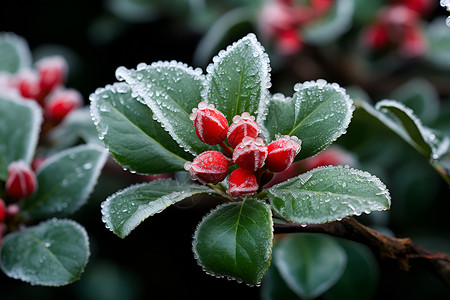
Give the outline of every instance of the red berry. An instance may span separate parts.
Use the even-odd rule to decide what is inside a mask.
[[[239,198],[247,194],[254,194],[258,189],[258,185],[257,180],[255,174],[251,171],[242,168],[238,168],[231,173],[228,179],[228,186],[227,193],[231,195],[232,197]]]
[[[68,67],[67,62],[62,56],[52,56],[43,58],[36,62],[36,67],[39,74],[40,84],[41,89],[47,93],[54,89],[57,86],[61,85],[65,82],[67,74]]]
[[[4,201],[0,198],[0,222],[3,222],[5,218],[5,205]]]
[[[263,165],[268,153],[265,143],[262,138],[245,137],[240,144],[237,145],[233,153],[233,161],[240,167],[251,171],[255,171]]]
[[[190,118],[194,123],[196,133],[200,140],[205,143],[211,145],[216,145],[223,142],[226,137],[228,129],[228,123],[224,115],[211,104],[208,105],[207,103],[202,101],[198,105],[198,109],[194,108],[191,115],[190,114]]]
[[[25,98],[31,99],[40,100],[42,92],[39,83],[39,77],[37,73],[33,70],[29,69],[23,69],[17,74],[16,81],[16,85],[21,95]]]
[[[32,170],[26,163],[21,161],[11,163],[8,167],[8,177],[6,183],[6,187],[7,193],[11,196],[16,198],[20,198],[27,197],[33,194],[37,186],[35,174]]]
[[[216,184],[220,182],[225,179],[228,174],[228,169],[229,163],[227,158],[221,153],[217,151],[206,151],[197,156],[192,163],[188,161],[185,165],[185,169],[189,172],[192,179],[196,179],[205,184],[209,183]]]
[[[265,164],[268,169],[273,172],[279,172],[283,171],[289,167],[292,163],[295,157],[301,149],[301,142],[298,138],[294,137],[284,136],[268,145],[268,153]]]
[[[50,94],[46,100],[45,107],[45,112],[47,117],[54,120],[59,121],[63,120],[68,113],[75,109],[79,108],[83,103],[82,97],[80,93],[76,90],[72,89],[57,89]]]
[[[244,137],[248,137],[255,138],[257,137],[260,131],[260,127],[258,125],[255,121],[255,117],[244,111],[241,116],[237,115],[233,118],[233,122],[229,127],[227,136],[229,145],[234,148],[242,141]]]

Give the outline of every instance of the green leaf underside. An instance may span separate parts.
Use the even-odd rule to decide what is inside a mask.
[[[8,172],[8,165],[12,162],[21,160],[30,165],[38,139],[42,117],[41,110],[37,104],[33,101],[28,101],[20,99],[13,99],[9,97],[1,96],[0,99],[0,179],[6,180]]]
[[[384,184],[376,177],[366,172],[345,167],[339,166],[334,167],[320,167],[300,175],[280,184],[274,186],[266,190],[269,199],[275,212],[285,218],[301,224],[319,224],[339,220],[348,216],[376,211],[389,209],[390,205],[390,196],[388,191]]]
[[[247,199],[241,202],[228,203],[218,207],[203,219],[195,231],[193,245],[193,250],[198,263],[208,274],[219,277],[225,277],[253,285],[259,284],[270,263],[273,234],[273,226],[270,207],[265,203],[252,199]]]
[[[390,112],[396,119],[392,120],[395,122],[405,130],[407,134],[411,139],[412,143],[416,144],[416,148],[420,149],[426,156],[430,156],[432,152],[430,145],[425,141],[424,136],[424,129],[421,123],[417,117],[413,114],[412,110],[403,105],[398,102],[394,101],[385,100],[379,102],[376,107],[378,110]]]
[[[16,73],[21,69],[30,66],[32,61],[31,57],[31,53],[27,43],[23,38],[12,33],[2,32],[0,35],[0,72],[3,71],[10,73]]]
[[[39,219],[54,217],[65,216],[72,213],[85,203],[97,181],[97,179],[106,160],[106,151],[102,148],[92,145],[82,145],[60,152],[52,157],[48,158],[44,165],[39,169],[36,175],[38,184],[38,189],[31,197],[24,199],[21,205],[21,211],[26,218]]]
[[[84,228],[75,222],[70,220],[59,220],[53,219],[27,229],[9,234],[3,240],[1,251],[1,266],[3,271],[10,277],[30,283],[34,285],[53,286],[60,286],[68,284],[80,278],[82,272],[88,260],[90,254],[88,238]]]
[[[327,236],[319,234],[296,234],[288,237],[280,242],[274,250],[274,262],[281,276],[284,280],[289,288],[293,291],[300,297],[306,299],[312,299],[318,297],[336,283],[344,272],[347,260],[346,254],[340,245],[331,238]]]
[[[162,211],[171,205],[194,195],[204,193],[213,193],[213,191],[205,186],[190,184],[180,184],[173,180],[157,180],[155,181],[131,186],[112,195],[105,200],[102,204],[102,218],[108,228],[117,235],[122,238],[126,237],[135,228],[148,217],[153,215]]]
[[[207,102],[212,104],[225,115],[230,125],[234,116],[247,112],[258,117],[257,121],[264,116],[265,111],[268,99],[268,88],[270,84],[269,65],[269,59],[263,48],[252,33],[243,38],[219,53],[219,55],[213,58],[213,63],[206,68],[208,73],[207,78],[208,87],[207,96]]]
[[[167,132],[162,128],[160,123],[152,118],[152,112],[148,107],[132,97],[131,87],[125,83],[115,83],[97,91],[91,95],[91,111],[101,139],[120,165],[126,168],[140,173],[151,174],[157,174],[184,170],[184,163],[193,158],[190,154],[183,151]]]
[[[336,84],[329,84],[323,80],[319,80],[296,85],[294,88],[295,92],[292,98],[285,97],[280,94],[275,94],[269,103],[268,108],[268,113],[264,123],[264,133],[268,141],[275,140],[277,134],[283,135],[296,136],[302,141],[302,149],[295,159],[298,160],[313,156],[323,150],[340,136],[345,133],[351,119],[353,110],[353,103],[345,91]]]
[[[375,120],[395,133],[408,143],[420,153],[430,159],[438,159],[447,151],[450,141],[448,137],[442,135],[438,132],[433,131],[423,126],[421,122],[414,114],[411,109],[396,101],[390,100],[382,100],[377,103],[375,107],[363,101],[358,101],[358,107],[369,116],[364,118],[375,118]]]
[[[207,150],[211,150],[211,146],[205,144],[200,141],[195,132],[193,122],[189,118],[193,108],[197,108],[199,102],[203,99],[205,87],[205,78],[200,69],[194,70],[184,64],[178,63],[174,61],[168,62],[163,62],[159,61],[149,65],[139,64],[136,70],[121,67],[116,70],[116,77],[120,80],[124,80],[131,86],[133,93],[142,97],[145,104],[149,106],[155,117],[178,144],[186,150],[195,155]]]

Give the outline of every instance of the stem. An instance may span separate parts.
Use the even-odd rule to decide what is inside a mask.
[[[229,157],[227,158],[232,158],[233,154],[233,150],[232,148],[228,146],[222,141],[222,142],[218,144],[221,146],[221,147],[225,156]]]
[[[384,235],[370,228],[363,225],[350,216],[340,221],[322,224],[314,224],[303,227],[299,224],[293,223],[274,223],[274,229],[275,233],[298,233],[302,232],[317,233],[323,233],[334,236],[343,238],[367,245],[376,254],[382,258],[393,259],[397,261],[400,269],[408,271],[410,268],[410,260],[414,259],[418,259],[423,261],[428,269],[434,272],[437,277],[448,287],[450,287],[450,255],[437,251],[429,250],[412,242],[409,238],[395,238]]]

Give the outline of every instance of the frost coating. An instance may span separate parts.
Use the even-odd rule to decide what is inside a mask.
[[[362,213],[369,213],[376,210],[385,210],[389,208],[391,203],[389,192],[384,184],[376,177],[366,172],[341,166],[335,167],[320,167],[305,173],[274,186],[266,190],[270,201],[274,210],[279,214],[288,219],[301,224],[318,224],[338,220],[351,215],[359,215]]]
[[[134,229],[143,221],[150,216],[160,212],[171,205],[184,199],[199,193],[212,193],[212,190],[205,187],[196,185],[180,184],[172,180],[166,180],[162,179],[147,183],[135,184],[117,192],[106,199],[101,205],[102,220],[107,228],[122,238],[126,237]]]
[[[398,134],[420,151],[425,151],[430,153],[423,153],[426,155],[430,155],[430,159],[438,160],[447,150],[450,140],[446,136],[439,140],[434,132],[428,128],[424,127],[420,119],[414,114],[413,110],[401,103],[393,100],[381,100],[375,106],[375,108],[380,111],[386,113],[392,108],[397,109],[406,115],[414,124],[418,132],[414,132],[414,129],[406,128],[409,124],[404,124],[404,122],[396,116],[394,118],[395,122],[402,126],[402,130],[398,126],[392,124],[392,120],[383,115],[382,119],[386,123]],[[422,143],[426,143],[426,146]]]
[[[218,55],[213,58],[213,62],[206,68],[207,92],[208,102],[213,104],[224,113],[230,122],[233,116],[246,111],[257,115],[257,123],[261,124],[266,116],[267,105],[269,100],[269,89],[271,85],[270,78],[270,63],[269,58],[263,47],[257,40],[255,34],[251,33],[243,38],[235,42],[224,50],[221,50]],[[236,74],[244,81],[243,86],[236,87],[236,90],[230,90],[230,83]],[[213,84],[213,80],[217,80],[220,84],[219,90],[212,90],[217,86]],[[235,61],[241,59],[245,59],[244,65],[239,64]],[[253,86],[246,85],[246,80],[250,80],[250,75]],[[248,103],[242,103],[242,96]],[[251,75],[243,72],[253,72]],[[240,56],[248,54],[248,57]],[[255,67],[255,70],[247,70]],[[241,77],[245,74],[247,78]]]
[[[273,237],[273,222],[270,207],[266,204],[253,199],[246,199],[242,202],[221,204],[205,215],[197,227],[194,234],[192,248],[197,264],[209,275],[219,278],[225,278],[239,282],[244,282],[249,285],[259,285],[262,278],[268,267],[272,255]]]
[[[129,70],[123,67],[119,67],[116,71],[116,76],[118,80],[124,80],[131,85],[133,91],[132,95],[140,96],[153,112],[155,117],[178,144],[187,151],[195,155],[207,150],[207,146],[200,142],[190,126],[192,122],[189,118],[190,113],[204,97],[206,84],[205,79],[200,68],[194,69],[185,64],[174,61],[155,62],[150,65],[139,64],[138,70],[131,69]]]
[[[78,279],[87,263],[90,255],[88,235],[83,227],[74,221],[65,219],[51,219],[37,225],[7,235],[3,240],[1,256],[2,263],[0,268],[10,277],[22,280],[33,285],[54,286],[61,286],[66,285]]]

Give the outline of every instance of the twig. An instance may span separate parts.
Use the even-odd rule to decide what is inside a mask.
[[[397,261],[399,266],[403,270],[410,270],[410,260],[415,259],[421,259],[425,264],[446,286],[450,288],[450,255],[437,251],[429,250],[412,242],[409,238],[396,238],[384,235],[368,227],[363,225],[350,216],[342,220],[329,223],[315,225],[315,224],[304,227],[299,224],[293,223],[274,223],[275,233],[298,233],[302,232],[317,233],[323,233],[334,236],[343,238],[367,245],[376,254],[380,257],[392,259]]]

